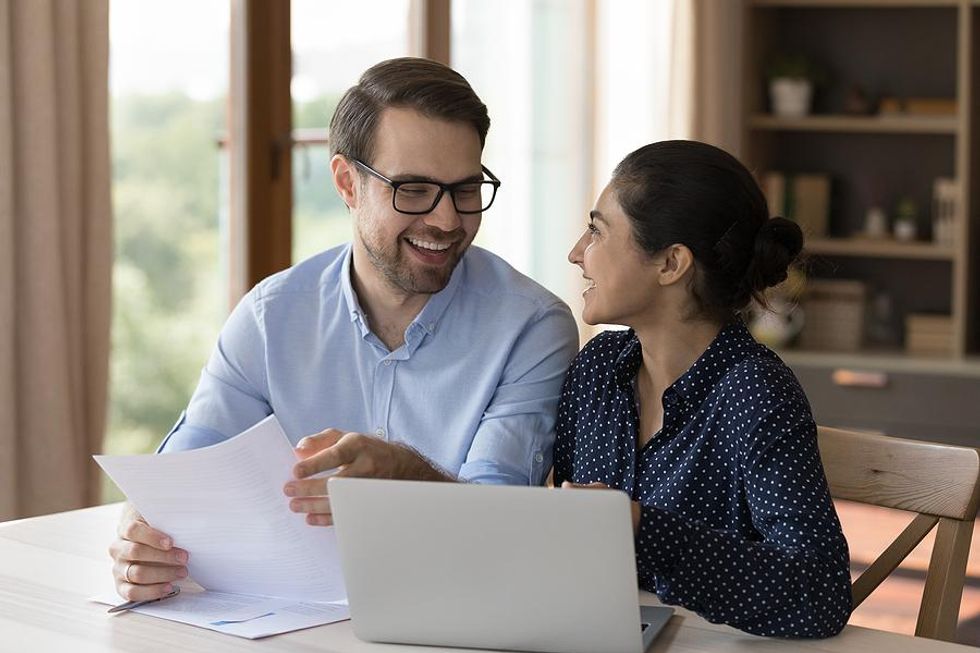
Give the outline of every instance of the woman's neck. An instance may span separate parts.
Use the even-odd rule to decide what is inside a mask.
[[[642,347],[642,364],[638,374],[641,378],[641,385],[651,389],[658,400],[664,391],[686,372],[706,350],[722,329],[723,325],[708,321],[691,321],[667,320],[633,327]]]

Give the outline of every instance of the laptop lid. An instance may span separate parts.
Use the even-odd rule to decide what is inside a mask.
[[[544,488],[340,478],[329,479],[329,490],[355,635],[367,641],[565,653],[641,653],[673,612],[670,608],[645,613],[646,632],[642,634],[629,500],[620,492],[556,490]]]

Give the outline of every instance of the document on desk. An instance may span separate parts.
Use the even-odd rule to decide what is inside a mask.
[[[341,621],[351,618],[346,600],[328,603],[282,599],[243,595],[203,590],[186,589],[176,596],[163,601],[132,608],[132,612],[183,623],[245,638],[254,639]],[[113,593],[105,593],[91,598],[94,602],[110,605],[117,603],[120,599]]]
[[[290,511],[281,487],[290,479],[296,459],[293,448],[273,415],[237,436],[216,445],[194,450],[155,455],[95,456],[96,460],[151,525],[173,537],[174,544],[189,551],[188,575],[209,592],[280,599],[296,605],[308,602],[326,605],[347,599],[333,529],[306,525],[304,515]],[[187,603],[187,597],[183,595],[137,610],[148,613],[166,609],[167,604]],[[218,621],[230,620],[219,615]]]

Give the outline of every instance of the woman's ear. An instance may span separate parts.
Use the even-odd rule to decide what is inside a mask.
[[[660,265],[659,280],[661,286],[665,286],[672,285],[687,277],[688,273],[692,271],[694,267],[694,259],[693,254],[687,246],[680,244],[675,244],[668,247],[664,250],[664,259]]]
[[[338,153],[331,158],[330,165],[333,181],[338,193],[349,209],[356,208],[358,204],[358,193],[359,189],[357,173],[351,161]]]

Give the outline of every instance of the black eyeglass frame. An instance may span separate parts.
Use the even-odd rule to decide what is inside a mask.
[[[445,184],[440,182],[427,180],[408,180],[396,181],[388,178],[359,159],[350,157],[351,161],[361,169],[388,185],[392,188],[392,208],[399,213],[410,215],[422,215],[430,213],[436,208],[446,192],[449,192],[454,207],[457,213],[464,215],[479,214],[489,209],[495,200],[501,181],[485,166],[481,165],[482,172],[491,178],[489,180],[471,181],[464,181],[451,184]],[[397,208],[395,201],[399,187],[403,185],[416,184],[422,183],[439,186],[439,191],[430,207],[423,211],[408,211]],[[475,211],[460,209],[456,202],[455,190],[460,187],[472,184],[490,184],[493,188],[493,194],[487,206]]]

